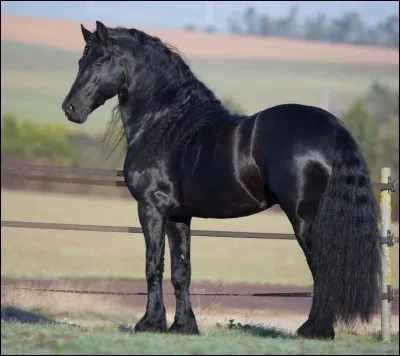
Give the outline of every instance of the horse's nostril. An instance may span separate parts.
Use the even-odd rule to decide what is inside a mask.
[[[75,109],[73,105],[71,104],[69,104],[66,108],[67,113],[71,114],[74,113]]]

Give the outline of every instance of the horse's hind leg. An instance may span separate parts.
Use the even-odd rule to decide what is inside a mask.
[[[310,338],[333,339],[335,334],[333,324],[333,315],[326,315],[322,318],[321,318],[318,306],[318,300],[320,293],[324,293],[319,289],[319,280],[324,276],[319,276],[317,271],[315,259],[319,257],[315,255],[312,241],[308,239],[308,231],[312,222],[311,215],[307,217],[301,217],[297,215],[297,216],[289,218],[292,222],[296,237],[303,251],[313,279],[314,285],[314,290],[311,309],[307,320],[297,331],[299,336]],[[325,320],[323,324],[315,325],[315,321],[317,317]]]
[[[167,225],[167,234],[170,248],[171,260],[171,278],[175,293],[176,303],[176,311],[174,321],[172,325],[168,331],[186,334],[197,334],[199,333],[195,317],[191,304],[189,290],[191,275],[190,246],[190,219],[185,219],[178,222],[174,222],[170,221]]]
[[[316,260],[322,256],[316,256],[315,242],[310,238],[309,233],[312,222],[320,201],[324,193],[328,179],[326,172],[315,166],[307,169],[303,172],[304,176],[303,185],[301,188],[301,200],[293,199],[299,190],[297,185],[290,194],[290,190],[286,189],[286,194],[279,199],[279,204],[288,217],[293,227],[298,242],[304,253],[313,278],[314,286],[314,290],[311,309],[308,319],[298,330],[298,335],[309,338],[333,339],[335,334],[333,325],[334,321],[334,316],[322,311],[322,307],[319,302],[319,298],[324,291],[320,288],[321,278],[325,277],[318,272]],[[317,317],[319,322],[316,323]]]

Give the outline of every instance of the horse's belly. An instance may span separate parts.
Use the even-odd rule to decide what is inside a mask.
[[[186,189],[185,197],[181,209],[185,211],[192,216],[206,218],[231,218],[249,215],[262,211],[269,207],[271,203],[267,201],[267,198],[264,193],[263,183],[260,180],[257,185],[249,185],[238,179],[233,175],[228,174],[227,170],[221,175],[216,171],[211,170],[208,178],[200,179],[196,179],[196,184],[190,184],[190,189]]]
[[[254,214],[262,211],[266,209],[270,206],[268,203],[260,204],[251,203],[243,204],[235,204],[234,200],[225,199],[227,200],[219,204],[214,202],[208,202],[204,200],[198,201],[197,204],[193,204],[183,205],[173,211],[172,216],[188,216],[202,218],[212,218],[219,219],[234,218],[246,216]]]
[[[254,214],[262,211],[266,209],[266,204],[262,206],[253,203],[247,204],[236,205],[236,206],[229,205],[229,201],[226,201],[227,204],[223,206],[208,205],[203,208],[198,208],[193,210],[192,216],[202,218],[209,218],[222,219],[242,217]]]

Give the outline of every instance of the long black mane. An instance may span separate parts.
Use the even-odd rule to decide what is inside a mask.
[[[129,120],[142,120],[152,130],[148,130],[149,139],[159,143],[161,139],[168,144],[170,148],[177,148],[187,144],[204,129],[217,126],[230,120],[234,117],[213,92],[193,73],[188,64],[179,51],[173,46],[164,42],[160,38],[151,36],[140,30],[118,27],[109,29],[110,36],[115,47],[121,55],[134,60],[134,68],[127,68],[128,74],[135,73],[135,78],[131,78],[137,83],[134,96],[125,98],[133,108]],[[114,131],[121,118],[119,103],[114,109],[112,117],[107,130],[107,134]],[[120,132],[116,135],[118,145],[124,137],[124,129],[119,125]]]

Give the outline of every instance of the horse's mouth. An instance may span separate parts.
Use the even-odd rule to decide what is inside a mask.
[[[68,120],[74,123],[79,124],[83,124],[87,119],[87,114],[80,115],[70,114],[66,114]]]

